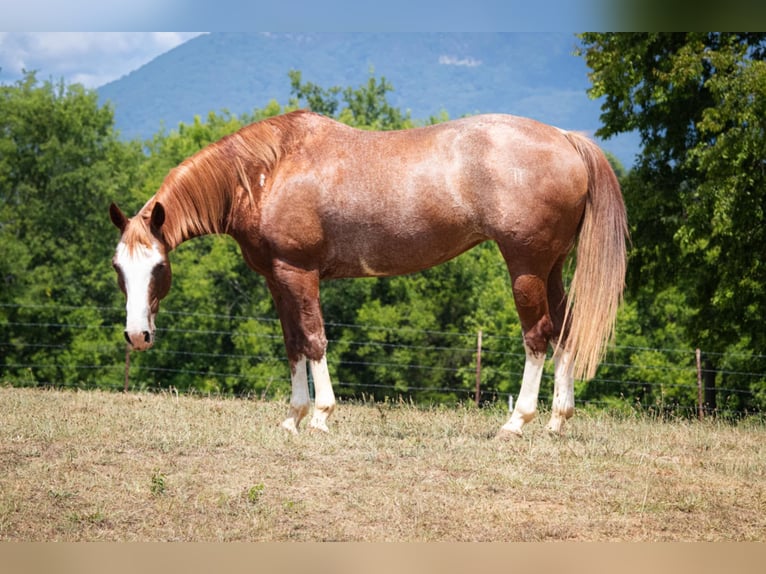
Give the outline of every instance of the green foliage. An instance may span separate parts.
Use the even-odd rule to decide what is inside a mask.
[[[766,35],[753,33],[611,34],[582,34],[584,56],[591,70],[591,96],[603,97],[601,137],[637,129],[644,143],[638,165],[623,181],[633,241],[628,284],[642,309],[652,308],[651,299],[669,293],[683,294],[683,304],[689,307],[672,324],[686,347],[700,346],[706,353],[706,365],[722,370],[717,382],[721,399],[728,401],[726,389],[742,390],[752,386],[727,375],[722,365],[761,355],[766,347],[763,320],[766,303],[766,268],[763,263],[765,237],[766,173],[762,166],[766,151],[766,61]],[[665,325],[655,325],[655,340],[664,336]],[[715,393],[709,397],[715,407]]]
[[[150,492],[155,496],[160,496],[166,494],[167,488],[167,478],[165,474],[158,469],[153,472],[151,477],[150,484]]]
[[[338,380],[344,382],[340,393],[357,394],[363,393],[379,398],[393,394],[440,402],[465,400],[472,396],[475,380],[476,337],[480,329],[487,334],[483,343],[482,387],[488,398],[497,393],[518,392],[524,359],[520,327],[513,302],[506,267],[495,244],[484,244],[442,265],[414,275],[378,279],[328,283],[323,292],[324,310],[333,309],[335,300],[350,301],[347,285],[358,285],[364,297],[343,320],[352,324],[328,325],[328,337],[333,340],[332,354],[340,363],[337,369]]]
[[[111,198],[124,194],[141,161],[139,146],[119,143],[112,129],[113,119],[111,108],[98,106],[95,93],[84,90],[81,86],[38,82],[33,72],[13,85],[0,86],[0,269],[0,340],[5,364],[31,365],[26,372],[31,381],[66,381],[76,384],[87,379],[89,374],[77,365],[104,365],[112,363],[116,340],[106,336],[98,306],[113,306],[118,300],[109,263],[113,247],[102,238],[114,236],[114,231],[105,215]],[[48,332],[42,342],[39,327],[31,323],[44,323]],[[74,324],[77,329],[63,330],[59,325]]]
[[[254,505],[258,503],[263,495],[265,490],[265,487],[263,483],[258,483],[248,489],[247,494],[247,500],[249,503]]]
[[[371,70],[368,82],[355,89],[348,87],[344,89],[337,86],[325,89],[310,82],[302,83],[302,74],[298,71],[292,69],[289,73],[291,81],[291,105],[297,107],[302,100],[313,111],[335,118],[349,125],[362,129],[387,130],[408,128],[413,126],[409,113],[403,113],[389,104],[385,95],[393,90],[393,86],[383,77],[378,81]],[[341,108],[341,102],[346,105]]]

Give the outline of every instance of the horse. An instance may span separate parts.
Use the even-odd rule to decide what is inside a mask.
[[[169,253],[185,240],[208,234],[228,234],[238,243],[248,267],[264,276],[280,319],[291,376],[291,394],[287,417],[280,425],[293,434],[310,411],[307,369],[312,373],[315,389],[314,409],[308,430],[328,431],[327,421],[336,404],[327,364],[327,343],[320,301],[320,282],[337,278],[389,276],[412,273],[440,264],[485,241],[495,241],[506,263],[522,331],[526,357],[521,386],[513,412],[496,434],[502,438],[517,436],[536,413],[540,382],[549,345],[554,348],[554,393],[548,430],[559,434],[574,411],[574,379],[591,379],[611,337],[625,282],[627,218],[619,183],[603,152],[588,137],[518,116],[495,114],[478,115],[433,125],[393,131],[364,131],[312,112],[300,110],[252,123],[193,154],[168,173],[156,194],[130,219],[112,202],[109,216],[121,235],[112,260],[119,286],[127,298],[125,337],[131,349],[146,350],[155,342],[155,316],[172,283]],[[576,265],[568,296],[563,285],[562,266],[576,244]]]

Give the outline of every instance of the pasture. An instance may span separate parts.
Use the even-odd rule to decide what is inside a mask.
[[[643,413],[576,412],[563,437],[545,432],[546,412],[525,428],[525,437],[510,441],[493,440],[496,430],[509,413],[500,407],[421,408],[401,403],[340,403],[331,421],[331,434],[305,433],[293,437],[278,427],[286,410],[285,402],[162,394],[122,394],[93,391],[64,391],[0,387],[0,540],[7,541],[618,541],[766,541],[766,428],[760,419],[733,424],[713,421],[661,421]]]

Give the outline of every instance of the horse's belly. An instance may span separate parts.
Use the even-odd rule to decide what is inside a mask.
[[[453,258],[486,239],[478,234],[464,229],[450,229],[437,233],[433,231],[415,234],[407,233],[405,229],[393,234],[380,234],[368,226],[363,226],[358,232],[347,235],[344,239],[331,244],[323,271],[323,278],[362,277],[375,277],[408,274],[432,267]]]

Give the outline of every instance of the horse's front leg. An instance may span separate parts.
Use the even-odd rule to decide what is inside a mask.
[[[336,403],[326,360],[324,355],[319,361],[309,360],[308,363],[314,383],[315,393],[314,413],[308,428],[328,432],[327,420],[332,413]],[[310,403],[306,366],[307,361],[305,357],[301,357],[296,361],[290,361],[291,375],[291,396],[288,415],[281,425],[285,429],[296,435],[302,419],[309,413]]]
[[[309,363],[314,384],[315,396],[314,412],[309,427],[321,431],[328,432],[327,420],[334,410],[336,402],[327,365],[326,355],[323,355],[319,361],[310,360]]]
[[[310,407],[310,402],[305,357],[301,357],[296,361],[290,360],[291,380],[291,397],[288,412],[288,416],[280,425],[292,434],[297,434],[300,423],[304,417],[308,414]]]
[[[327,365],[326,354],[327,344],[319,297],[319,282],[318,273],[304,270],[279,262],[274,265],[274,277],[268,281],[282,325],[286,348],[290,364],[292,389],[288,416],[282,424],[283,428],[296,434],[301,421],[308,412],[310,405],[306,367],[307,362],[314,382],[315,394],[314,413],[308,427],[322,431],[328,431],[327,420],[334,409],[336,403]]]

